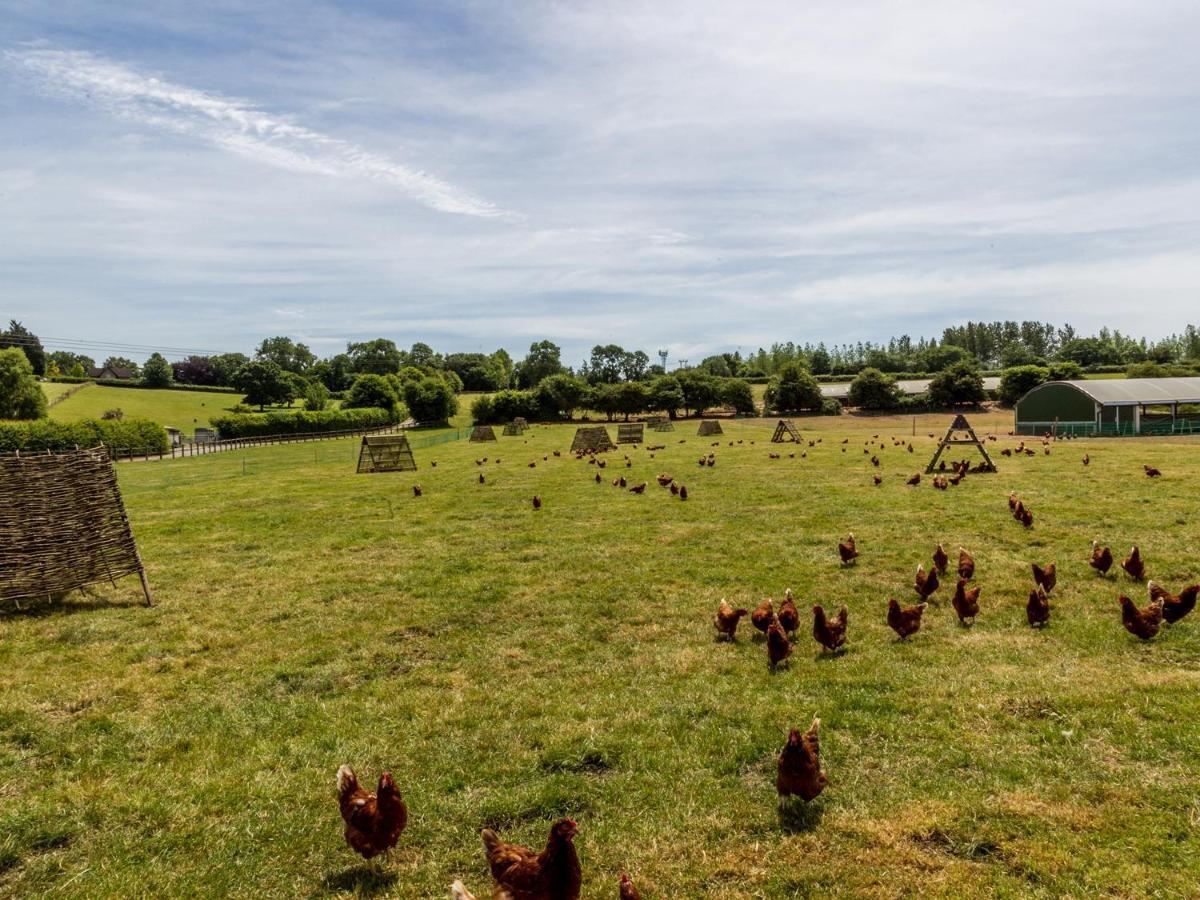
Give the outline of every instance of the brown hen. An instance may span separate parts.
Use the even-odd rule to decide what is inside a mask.
[[[837,614],[832,618],[827,617],[822,606],[816,605],[812,606],[813,617],[813,638],[826,649],[834,652],[845,643],[848,617],[848,609],[845,605],[841,606]]]
[[[1184,588],[1179,594],[1172,594],[1151,579],[1148,585],[1148,590],[1151,600],[1161,600],[1163,604],[1163,618],[1169,624],[1173,624],[1189,614],[1195,607],[1200,586],[1195,584]]]
[[[573,840],[577,832],[577,824],[569,819],[560,819],[553,824],[544,849],[540,854],[521,846],[505,843],[490,829],[482,829],[481,836],[495,886],[492,900],[579,900],[581,884],[581,868]]]
[[[749,613],[745,608],[734,608],[723,598],[719,604],[718,610],[714,621],[714,625],[719,635],[725,635],[731,641],[736,639],[736,630],[741,618]]]
[[[1158,634],[1163,618],[1164,602],[1161,598],[1154,600],[1144,609],[1138,609],[1131,599],[1122,594],[1118,599],[1122,609],[1122,622],[1127,631],[1143,640],[1149,640]]]
[[[399,836],[407,824],[407,808],[390,773],[385,772],[380,775],[376,793],[369,792],[360,786],[350,765],[343,765],[338,769],[336,781],[340,811],[345,824],[344,835],[347,845],[368,860],[387,852],[396,845]]]
[[[919,630],[923,613],[927,606],[926,602],[903,607],[894,599],[890,599],[887,616],[887,623],[897,634],[902,641]]]
[[[792,796],[798,796],[807,801],[812,801],[822,792],[827,783],[827,778],[820,765],[819,718],[814,717],[809,730],[802,734],[796,727],[790,730],[787,742],[782,749],[778,758],[776,787],[780,806],[784,806]]]

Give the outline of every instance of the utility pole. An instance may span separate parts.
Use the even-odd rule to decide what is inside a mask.
[[[665,374],[666,371],[669,350],[665,349],[661,349],[657,351],[657,354],[660,358],[661,365]]]

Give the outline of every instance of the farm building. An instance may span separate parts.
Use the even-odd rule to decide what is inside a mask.
[[[1017,402],[1015,410],[1015,429],[1018,434],[1042,434],[1048,431],[1081,435],[1182,434],[1200,433],[1200,377],[1078,380],[1048,382],[1030,390]]]

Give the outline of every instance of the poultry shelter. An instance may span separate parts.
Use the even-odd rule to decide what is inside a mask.
[[[1015,407],[1015,431],[1019,434],[1066,434],[1080,436],[1112,436],[1154,434],[1200,434],[1200,376],[1135,379],[1092,379],[1048,382],[1033,388],[1018,400]]]
[[[52,599],[86,586],[134,574],[139,575],[147,606],[152,600],[147,577],[130,526],[108,450],[101,447],[57,453],[0,455],[0,606],[19,606],[22,599],[39,598]]]

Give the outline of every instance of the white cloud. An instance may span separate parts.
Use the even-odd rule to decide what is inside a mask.
[[[83,102],[98,105],[117,115],[139,123],[210,143],[255,161],[297,173],[337,178],[363,178],[391,186],[437,211],[489,218],[504,214],[493,205],[439,179],[367,151],[351,143],[303,127],[263,111],[244,101],[234,100],[141,74],[120,64],[84,52],[49,49],[6,51],[5,57],[39,79],[46,89]]]

